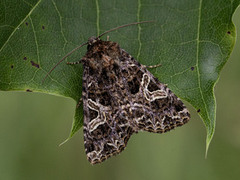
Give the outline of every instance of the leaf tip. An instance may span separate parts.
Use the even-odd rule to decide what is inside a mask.
[[[206,143],[206,148],[205,155],[205,159],[207,159],[208,152],[209,144],[210,143]]]
[[[213,136],[213,131],[212,133],[207,135],[206,142],[206,148],[205,155],[205,159],[207,159],[208,152],[209,146],[212,140]]]
[[[59,147],[66,143],[70,138],[69,136],[68,138],[61,143],[60,142]]]

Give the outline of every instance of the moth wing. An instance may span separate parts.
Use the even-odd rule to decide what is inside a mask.
[[[109,103],[113,103],[117,100],[107,92],[100,88],[101,80],[94,81],[90,78],[97,78],[93,75],[90,77],[83,77],[83,91],[82,93],[84,109],[84,144],[87,158],[91,164],[99,163],[105,160],[110,157],[119,153],[125,148],[130,137],[134,131],[127,119],[127,114],[123,114],[112,109],[113,104],[109,106]],[[89,67],[84,67],[84,73],[90,74]]]
[[[162,83],[156,78],[147,70],[146,66],[142,65],[138,62],[126,52],[123,49],[123,54],[126,60],[127,58],[126,65],[127,73],[125,73],[125,77],[128,78],[129,89],[130,95],[134,103],[131,108],[132,114],[133,123],[137,126],[138,130],[143,130],[151,132],[161,133],[169,131],[174,128],[183,125],[188,122],[190,118],[190,114],[186,107],[183,103],[167,86],[167,85]]]
[[[100,47],[102,50],[94,51],[95,55],[91,55],[92,51],[87,51],[89,56],[83,65],[83,88],[82,92],[84,112],[84,138],[85,150],[89,161],[93,164],[99,163],[111,156],[120,153],[125,147],[131,135],[136,132],[143,130],[151,132],[162,133],[171,130],[188,122],[190,118],[190,114],[180,99],[175,95],[171,91],[166,85],[162,83],[149,72],[146,67],[142,65],[138,62],[125,51],[119,47],[117,43],[106,41],[98,41],[98,46],[92,46],[90,50]]]

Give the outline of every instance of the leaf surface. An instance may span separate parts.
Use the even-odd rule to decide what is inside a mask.
[[[26,91],[41,92],[73,98],[77,103],[81,97],[82,79],[82,65],[70,66],[66,65],[66,61],[78,61],[86,52],[86,47],[83,47],[69,57],[51,73],[44,83],[40,83],[49,70],[65,55],[74,48],[87,41],[89,37],[96,36],[105,31],[118,26],[134,22],[153,20],[155,22],[128,27],[109,33],[110,40],[116,42],[140,62],[146,65],[153,65],[161,63],[161,67],[150,70],[153,74],[170,87],[176,95],[189,102],[199,113],[207,129],[207,148],[214,134],[216,115],[216,101],[214,95],[214,87],[219,77],[219,73],[228,59],[233,48],[236,37],[235,28],[232,22],[232,15],[239,4],[239,0],[224,1],[220,0],[161,0],[126,0],[116,1],[98,0],[94,1],[82,0],[61,1],[51,0],[0,1],[0,90],[7,91]],[[83,125],[83,116],[82,105],[76,111],[70,138]]]

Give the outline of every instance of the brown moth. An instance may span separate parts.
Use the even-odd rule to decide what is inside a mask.
[[[84,111],[84,142],[87,158],[91,164],[100,163],[110,157],[119,153],[124,150],[131,135],[140,131],[145,131],[157,133],[163,133],[182,125],[188,122],[190,118],[189,112],[183,103],[166,85],[162,83],[147,70],[147,68],[153,68],[157,66],[146,66],[141,64],[120,47],[118,43],[110,41],[104,41],[100,39],[101,36],[113,30],[135,24],[145,23],[150,21],[145,21],[125,25],[109,30],[97,37],[91,37],[88,41],[67,54],[58,64],[51,69],[48,74],[60,63],[73,52],[84,45],[87,45],[87,51],[85,56],[80,61],[67,64],[77,64],[82,63],[83,67],[82,99]]]

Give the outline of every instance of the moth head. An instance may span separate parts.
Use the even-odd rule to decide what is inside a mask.
[[[97,37],[92,36],[92,38],[91,36],[88,40],[88,44],[91,45],[92,45],[100,39]]]

